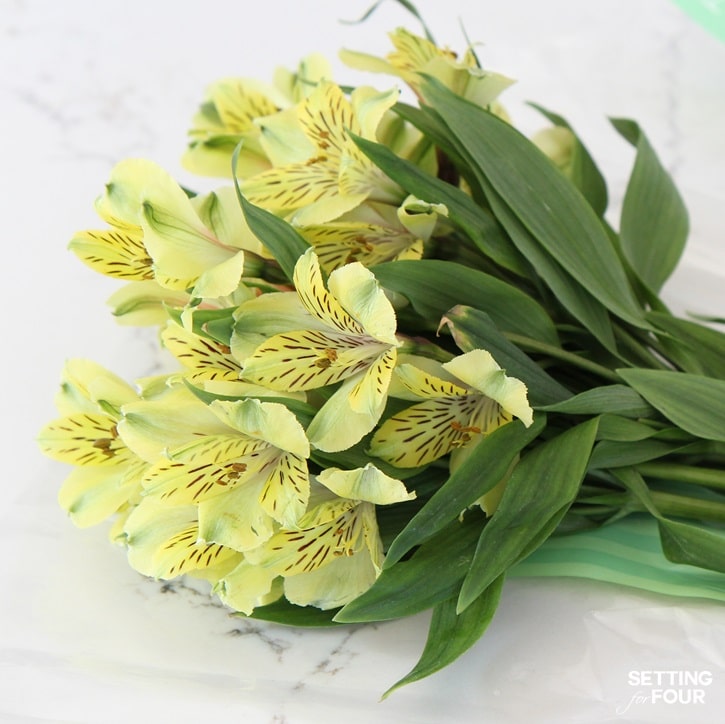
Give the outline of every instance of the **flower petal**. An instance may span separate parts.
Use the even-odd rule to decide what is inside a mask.
[[[38,437],[39,446],[45,455],[62,462],[83,466],[112,466],[127,463],[132,460],[133,456],[118,436],[115,418],[98,413],[80,412],[63,417],[51,422],[42,429]]]
[[[262,344],[244,363],[243,376],[250,381],[278,390],[291,392],[314,389],[336,383],[369,366],[379,352],[379,346],[359,344],[354,336],[307,330],[276,335]]]
[[[83,262],[96,271],[110,277],[128,280],[148,280],[154,277],[151,259],[143,243],[143,232],[139,226],[135,229],[125,228],[114,228],[103,230],[88,230],[77,233],[70,241],[69,247]]]
[[[362,549],[363,542],[361,518],[354,503],[349,502],[344,511],[336,517],[321,524],[294,530],[280,530],[261,548],[248,552],[247,557],[250,562],[263,566],[280,575],[289,576],[319,568],[331,562],[338,557],[352,554]],[[340,506],[333,502],[331,506],[337,510]],[[305,518],[299,524],[304,526]]]
[[[176,358],[185,367],[192,372],[188,377],[191,382],[211,380],[221,380],[238,381],[241,376],[241,368],[231,354],[230,348],[220,342],[197,335],[175,323],[170,321],[161,334],[162,343]]]
[[[281,597],[282,593],[281,585],[275,586],[276,574],[263,567],[252,565],[243,559],[235,568],[221,579],[214,588],[214,592],[218,595],[221,601],[232,608],[249,616],[256,607],[270,603]]]
[[[336,298],[341,306],[366,334],[385,343],[397,346],[398,342],[395,335],[396,327],[396,317],[393,307],[371,271],[367,269],[360,263],[350,263],[330,273],[328,284],[330,294]]]
[[[322,471],[317,477],[318,481],[340,497],[369,502],[376,505],[384,505],[413,500],[416,496],[415,492],[409,493],[406,489],[404,483],[385,474],[369,462],[365,467],[352,470],[343,470],[335,468],[330,468]]]
[[[126,466],[87,466],[75,468],[65,480],[59,491],[58,500],[61,507],[68,512],[75,525],[82,527],[96,525],[111,516],[131,500],[135,501],[140,491],[141,477],[146,466],[142,461]]]
[[[506,376],[504,372],[487,351],[476,349],[457,357],[442,365],[446,370],[467,384],[499,403],[504,410],[519,418],[528,427],[533,423],[533,411],[528,402],[526,385],[518,379]]]
[[[384,397],[377,409],[369,409],[353,410],[350,403],[350,396],[363,377],[363,373],[358,373],[345,381],[326,402],[316,415],[307,429],[307,435],[312,445],[318,449],[329,452],[345,450],[358,442],[375,427],[384,409],[385,401]]]
[[[288,452],[305,459],[310,453],[309,443],[302,427],[293,413],[282,403],[262,402],[255,399],[249,399],[232,402],[216,401],[211,404],[211,409],[222,421],[245,435],[257,440],[263,441],[279,450]]]
[[[217,543],[238,551],[247,551],[258,547],[270,538],[274,532],[274,521],[258,503],[265,481],[263,476],[258,476],[253,479],[235,487],[222,495],[218,495],[200,502],[198,508],[200,539],[210,543]]]
[[[292,603],[301,606],[311,605],[324,610],[342,606],[368,590],[375,581],[377,573],[366,548],[352,555],[336,558],[325,565],[311,571],[285,577],[284,582],[285,597]]]
[[[387,419],[376,432],[371,441],[370,454],[381,458],[399,467],[416,467],[427,464],[443,456],[456,447],[467,443],[473,435],[482,432],[471,427],[471,419],[480,396],[471,396],[431,399],[409,407]]]
[[[278,457],[260,495],[259,502],[262,508],[283,527],[290,528],[297,526],[306,510],[310,494],[309,473],[305,459],[291,454],[283,454]]]
[[[364,330],[360,323],[355,320],[326,288],[323,282],[319,261],[313,250],[309,249],[300,258],[295,265],[294,276],[294,283],[301,300],[306,309],[315,317],[327,325],[342,332],[351,332],[355,334],[364,334]]]
[[[168,579],[194,570],[213,567],[236,555],[235,551],[216,544],[200,542],[196,506],[170,506],[162,504],[152,498],[145,498],[127,518],[125,529],[129,564],[143,574],[155,578]]]

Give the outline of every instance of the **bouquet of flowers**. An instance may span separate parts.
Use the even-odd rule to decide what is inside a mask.
[[[614,128],[637,152],[617,230],[606,221],[607,186],[591,155],[565,118],[539,107],[551,126],[530,139],[515,129],[499,97],[512,80],[482,67],[472,45],[460,56],[436,44],[426,26],[424,36],[398,28],[386,59],[344,50],[342,59],[353,68],[391,75],[411,89],[415,104],[400,101],[398,88],[340,87],[323,57],[311,54],[294,73],[280,69],[272,84],[230,77],[213,84],[194,119],[184,165],[197,175],[219,179],[216,191],[202,194],[181,186],[157,164],[134,158],[117,164],[96,207],[104,228],[79,232],[69,246],[91,269],[126,282],[109,300],[120,323],[158,327],[160,344],[178,361],[174,372],[128,383],[89,360],[67,362],[57,402],[60,416],[39,433],[43,453],[76,466],[60,488],[59,501],[79,527],[113,519],[109,537],[127,548],[129,563],[142,574],[162,580],[188,574],[209,581],[214,594],[238,614],[305,627],[395,619],[432,608],[429,636],[419,663],[397,686],[429,675],[451,662],[479,638],[493,616],[507,572],[553,537],[594,530],[634,513],[655,519],[664,555],[672,562],[725,573],[725,335],[712,326],[723,319],[682,319],[670,313],[658,295],[684,248],[689,223],[681,198],[637,122],[615,118]]]

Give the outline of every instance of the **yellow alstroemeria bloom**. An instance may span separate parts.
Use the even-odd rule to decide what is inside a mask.
[[[393,75],[400,77],[419,95],[423,75],[435,78],[459,95],[480,106],[488,106],[496,100],[500,93],[513,83],[511,79],[496,73],[479,68],[473,52],[469,49],[461,60],[450,50],[438,47],[428,39],[416,35],[403,28],[399,28],[389,35],[396,49],[383,59],[363,53],[345,50],[340,51],[340,57],[347,65],[356,69]]]
[[[136,392],[119,378],[95,363],[87,360],[73,359],[65,365],[61,389],[55,401],[61,417],[45,426],[37,437],[42,452],[54,459],[77,466],[65,480],[59,492],[59,501],[76,525],[83,527],[93,525],[102,521],[138,499],[141,491],[141,478],[147,466],[146,462],[134,454],[119,437],[117,427],[121,417],[120,406],[138,399]]]
[[[216,401],[186,425],[190,426],[181,439],[177,430],[168,431],[169,445],[164,448],[164,453],[146,473],[143,480],[144,494],[171,506],[194,505],[198,508],[199,539],[237,550],[245,550],[257,546],[273,534],[276,525],[294,526],[305,512],[309,493],[307,462],[310,447],[302,427],[294,415],[283,404],[263,402],[252,398],[233,402]],[[131,444],[148,430],[155,428],[154,436],[164,438],[163,426],[171,422],[176,406],[162,399],[144,407],[138,404],[125,409],[126,421],[122,434],[131,436]],[[195,409],[187,403],[186,413]],[[147,440],[143,445],[149,449]]]
[[[305,391],[342,383],[317,413],[306,432],[313,446],[326,451],[344,450],[357,442],[374,427],[382,414],[393,369],[397,359],[396,317],[392,306],[371,272],[359,263],[348,264],[332,272],[325,288],[317,256],[311,248],[297,262],[294,272],[295,293],[266,294],[241,306],[238,315],[237,327],[253,329],[252,340],[260,333],[272,334],[247,356],[239,334],[232,341],[232,351],[243,359],[243,375],[245,379],[268,388],[285,392]]]
[[[189,147],[182,160],[183,165],[193,173],[205,176],[232,177],[231,157],[236,147],[241,143],[236,173],[241,177],[248,177],[269,169],[272,165],[260,141],[261,131],[255,120],[271,115],[298,102],[308,95],[320,80],[331,77],[331,69],[326,59],[318,54],[312,54],[301,61],[295,74],[283,68],[276,71],[272,86],[244,78],[226,78],[213,83],[207,90],[205,101],[193,119]]]
[[[241,554],[234,550],[215,543],[210,543],[200,540],[196,505],[183,505],[170,507],[153,498],[145,498],[128,516],[124,524],[123,541],[127,547],[129,564],[136,570],[144,575],[158,579],[169,579],[186,574],[202,577],[214,582],[236,567],[242,559]]]
[[[243,181],[241,189],[251,202],[286,218],[298,225],[322,224],[350,211],[365,201],[378,201],[397,204],[405,197],[403,191],[363,154],[350,137],[350,133],[376,141],[376,130],[385,114],[397,100],[398,90],[381,93],[367,86],[356,89],[348,100],[337,84],[323,80],[293,113],[286,112],[258,122],[262,133],[261,141],[276,167]]]
[[[467,446],[517,417],[528,427],[533,421],[533,412],[528,402],[526,385],[518,379],[507,376],[489,353],[483,350],[473,350],[441,365],[441,377],[408,364],[400,365],[396,370],[397,380],[416,398],[424,400],[409,407],[387,419],[376,432],[371,441],[370,453],[400,467],[415,467],[429,463],[451,452]]]
[[[230,295],[237,289],[244,271],[245,251],[261,256],[266,254],[262,245],[248,229],[233,189],[229,187],[201,196],[190,198],[170,175],[153,162],[141,159],[130,159],[116,164],[104,195],[97,204],[98,213],[113,227],[108,232],[82,232],[71,241],[71,248],[90,266],[104,274],[132,280],[154,280],[165,288],[179,291],[188,289],[193,297],[216,298]]]
[[[313,246],[323,268],[328,272],[353,261],[358,261],[367,267],[388,261],[403,259],[419,259],[423,256],[424,243],[428,241],[437,225],[439,216],[447,216],[447,210],[443,204],[430,204],[410,196],[398,207],[382,204],[365,204],[337,220],[324,224],[299,227],[299,233]]]
[[[414,498],[401,481],[388,477],[371,464],[363,468],[346,471],[328,468],[317,477],[316,501],[294,530],[280,530],[262,546],[245,553],[245,562],[221,579],[215,589],[222,601],[237,609],[251,614],[253,600],[273,588],[276,578],[283,577],[284,593],[289,601],[301,606],[312,605],[325,610],[341,606],[363,593],[374,583],[382,568],[383,552],[375,514],[375,506],[404,502]]]

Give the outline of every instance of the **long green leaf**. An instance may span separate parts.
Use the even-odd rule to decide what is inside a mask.
[[[543,281],[551,290],[559,302],[564,312],[569,314],[577,320],[610,352],[617,353],[613,328],[606,308],[560,265],[545,249],[541,247],[519,219],[496,192],[486,178],[481,177],[480,181],[495,214],[506,230],[517,247],[533,266]]]
[[[579,425],[540,445],[521,459],[507,483],[498,508],[482,531],[473,560],[462,586],[458,602],[458,610],[463,611],[500,575],[525,555],[531,552],[534,543],[543,544],[541,532],[552,533],[551,521],[561,517],[575,498],[585,472],[597,430],[597,419]]]
[[[662,515],[657,508],[656,501],[640,473],[632,469],[617,470],[616,476],[627,489],[632,492],[657,520],[663,552],[668,559],[674,563],[685,564],[725,573],[725,534],[690,523],[672,520]]]
[[[527,276],[530,272],[528,265],[491,213],[475,203],[472,198],[456,187],[431,175],[409,162],[399,157],[384,146],[359,137],[354,137],[355,142],[367,156],[393,180],[408,192],[427,202],[444,204],[448,211],[448,219],[468,236],[473,241],[480,251],[501,266],[521,276]]]
[[[688,372],[725,379],[725,333],[692,321],[681,319],[665,313],[652,312],[648,314],[648,318],[656,326],[672,336],[672,341],[668,344],[666,339],[661,338],[662,343],[667,345],[668,350],[674,345],[687,353],[689,362],[692,367]]]
[[[621,377],[629,384],[646,400],[666,417],[684,430],[698,437],[710,440],[725,441],[725,381],[703,376],[666,370],[630,369],[617,370]]]
[[[339,609],[327,610],[321,610],[312,606],[298,606],[290,603],[283,598],[275,602],[255,609],[249,617],[256,619],[274,622],[280,624],[298,627],[331,627],[339,625],[332,619]],[[245,618],[244,614],[239,613],[234,615]]]
[[[513,461],[523,448],[536,438],[545,426],[545,416],[537,415],[534,424],[526,429],[519,420],[506,424],[481,440],[467,459],[409,522],[393,542],[386,556],[385,568],[390,568],[415,546],[434,535],[459,516],[461,512],[490,490],[503,479]]]
[[[683,201],[670,176],[664,168],[639,125],[631,120],[618,118],[610,120],[617,131],[635,147],[637,151],[634,167],[627,187],[623,203],[620,226],[620,235],[622,250],[633,269],[644,283],[654,292],[658,292],[675,268],[683,252],[689,229],[688,215]]]
[[[483,515],[471,510],[461,522],[455,521],[419,547],[411,558],[384,570],[370,589],[346,605],[335,617],[335,621],[344,623],[369,622],[387,620],[411,615],[427,609],[457,594],[461,583],[469,567],[483,523]]]
[[[648,439],[630,442],[604,440],[597,443],[593,451],[589,466],[589,470],[594,470],[626,467],[654,460],[676,452],[686,452],[687,444],[659,439],[655,435]]]
[[[588,150],[569,123],[561,116],[546,109],[539,105],[531,103],[531,105],[557,126],[568,129],[574,135],[575,143],[572,162],[572,181],[589,203],[598,216],[603,216],[606,210],[608,202],[608,194],[605,180]]]
[[[505,576],[501,576],[495,581],[461,614],[456,614],[456,599],[453,597],[436,605],[430,622],[428,637],[422,654],[415,667],[384,694],[385,698],[398,688],[426,677],[442,669],[454,661],[478,641],[487,628],[498,606]]]
[[[636,392],[631,388],[625,385],[614,384],[593,388],[561,402],[541,407],[542,410],[574,415],[589,414],[594,415],[609,413],[632,418],[651,417],[655,410]]]
[[[535,407],[551,405],[571,397],[571,392],[553,378],[538,364],[505,337],[500,332],[487,313],[464,306],[457,306],[447,313],[444,319],[458,347],[465,352],[475,349],[484,349],[490,352],[499,365],[506,370],[508,374],[521,380],[526,384],[530,403]]]
[[[417,312],[425,318],[438,323],[445,313],[458,304],[462,304],[486,311],[503,331],[520,333],[551,344],[558,345],[558,337],[553,324],[545,310],[532,298],[517,288],[490,275],[454,262],[428,259],[387,262],[374,267],[374,274],[382,286],[407,297]]]
[[[623,268],[599,219],[581,194],[530,141],[506,122],[466,101],[432,79],[428,79],[423,87],[423,95],[440,115],[500,196],[537,240],[560,264],[607,308],[622,319],[642,328],[649,328],[641,308],[635,298]]]
[[[710,570],[725,573],[725,536],[720,532],[691,524],[662,518],[658,523],[662,547],[666,557],[674,563],[691,565]],[[721,582],[725,588],[725,581]]]
[[[309,248],[309,244],[297,233],[291,225],[273,214],[251,203],[244,197],[236,175],[236,170],[239,153],[241,149],[241,143],[235,150],[232,159],[233,180],[237,197],[249,227],[254,234],[271,252],[288,278],[292,280],[295,265],[300,256]]]

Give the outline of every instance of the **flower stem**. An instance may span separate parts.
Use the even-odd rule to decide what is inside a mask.
[[[725,470],[721,470],[666,463],[651,462],[637,465],[636,469],[641,475],[669,481],[698,484],[710,488],[725,491]]]
[[[557,347],[530,338],[525,336],[512,333],[505,333],[506,338],[528,351],[539,352],[568,363],[575,366],[593,373],[603,378],[618,383],[623,382],[616,372],[585,358]]]

